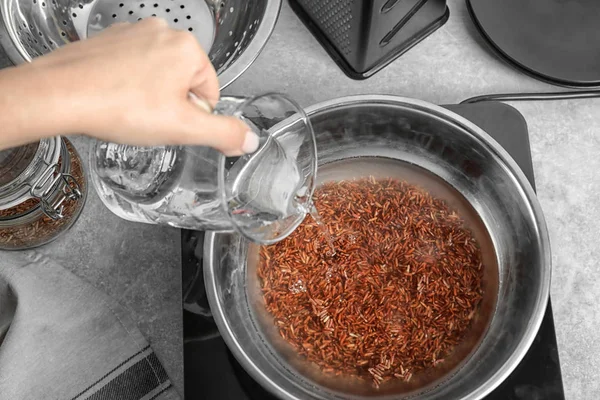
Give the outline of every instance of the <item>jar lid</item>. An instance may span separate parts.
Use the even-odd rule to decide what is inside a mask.
[[[46,139],[36,143],[6,150],[0,151],[0,210],[11,208],[33,197],[32,190],[33,186],[47,173],[48,168],[58,163],[60,155],[61,143],[61,137]]]
[[[17,178],[27,167],[33,159],[40,144],[38,143],[28,145],[1,151],[0,152],[0,188],[1,188]]]

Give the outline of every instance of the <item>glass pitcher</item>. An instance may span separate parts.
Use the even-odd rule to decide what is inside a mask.
[[[311,200],[316,177],[317,157],[314,133],[308,117],[299,105],[282,94],[272,93],[251,98],[222,97],[214,111],[218,114],[235,116],[245,122],[259,137],[259,148],[253,153],[238,157],[227,157],[213,148],[200,146],[170,146],[142,147],[116,144],[98,141],[93,146],[90,157],[92,181],[103,203],[116,215],[127,220],[155,224],[164,224],[180,228],[199,230],[226,231],[236,230],[250,240],[262,244],[274,243],[288,236],[302,221],[312,206]]]

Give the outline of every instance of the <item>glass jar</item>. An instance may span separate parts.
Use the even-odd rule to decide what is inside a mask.
[[[71,142],[61,136],[16,148],[0,151],[0,250],[20,250],[32,248],[47,244],[72,227],[80,215],[87,197],[87,183],[81,159]]]

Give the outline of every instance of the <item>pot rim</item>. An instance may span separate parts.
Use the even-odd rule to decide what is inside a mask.
[[[348,96],[325,101],[306,108],[306,114],[310,117],[328,110],[359,104],[385,104],[395,106],[408,106],[419,111],[425,112],[455,124],[465,132],[474,136],[489,147],[490,152],[494,153],[502,162],[523,192],[523,200],[526,200],[535,221],[540,243],[541,264],[543,268],[542,278],[533,313],[524,334],[515,350],[495,373],[481,385],[462,400],[481,400],[499,386],[514,370],[525,356],[537,335],[545,314],[550,294],[551,276],[552,265],[549,236],[545,219],[534,189],[516,162],[498,142],[475,124],[453,112],[442,107],[425,101],[394,95],[369,95]],[[238,361],[253,378],[276,395],[289,399],[294,399],[253,364],[234,336],[226,319],[222,305],[217,300],[217,290],[214,269],[214,243],[217,232],[207,232],[204,244],[204,258],[203,265],[207,295],[214,319],[225,342]]]

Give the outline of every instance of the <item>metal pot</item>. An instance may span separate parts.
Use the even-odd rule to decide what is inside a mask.
[[[489,322],[478,343],[457,368],[431,385],[404,394],[371,395],[367,398],[414,399],[481,399],[495,389],[515,368],[526,354],[540,327],[549,296],[551,268],[549,240],[542,212],[532,188],[517,165],[500,145],[474,124],[443,108],[424,102],[400,97],[365,95],[332,100],[307,109],[317,137],[319,165],[353,157],[375,156],[397,159],[422,167],[441,178],[460,192],[478,214],[490,236],[498,268],[496,301],[491,309]],[[266,334],[260,312],[261,304],[253,294],[256,287],[255,265],[247,261],[254,248],[238,234],[209,233],[206,237],[204,252],[204,270],[208,299],[219,330],[235,357],[254,379],[281,399],[302,399],[365,398],[353,393],[343,393],[319,382],[291,364],[276,349],[270,336]]]

